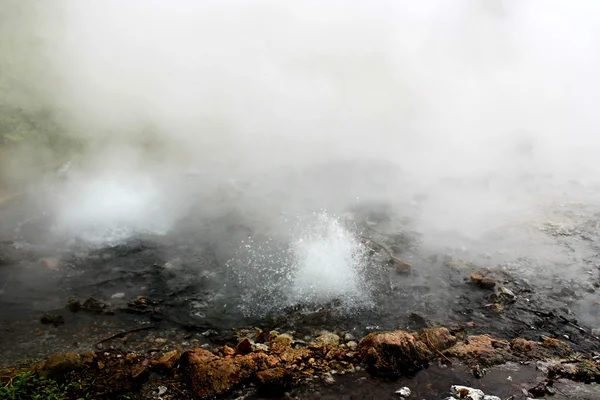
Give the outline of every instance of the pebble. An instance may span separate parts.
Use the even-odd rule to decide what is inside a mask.
[[[399,389],[395,392],[395,393],[400,396],[400,397],[405,398],[409,397],[411,394],[411,390],[407,387],[403,387]]]
[[[345,333],[344,336],[344,340],[347,342],[354,341],[356,340],[355,336],[350,333]]]
[[[167,392],[167,387],[163,386],[159,386],[158,389],[158,396],[161,396]]]

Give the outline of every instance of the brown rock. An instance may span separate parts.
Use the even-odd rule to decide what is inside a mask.
[[[80,354],[80,355],[82,362],[86,364],[91,364],[95,361],[97,357],[95,352],[91,351],[90,351]]]
[[[327,353],[335,349],[339,346],[340,340],[339,336],[330,332],[324,331],[320,333],[320,334],[310,346],[311,348],[322,351],[323,353]]]
[[[419,335],[419,339],[426,344],[431,350],[435,350],[442,351],[447,349],[455,345],[457,341],[457,338],[451,334],[447,328],[441,327],[439,328],[427,328],[423,329]]]
[[[152,365],[159,369],[165,371],[169,371],[173,370],[179,361],[180,357],[179,351],[175,350],[166,353],[157,360],[152,361]]]
[[[498,303],[493,303],[487,306],[493,311],[500,314],[505,312],[504,307],[502,304]]]
[[[223,348],[223,355],[228,356],[233,356],[235,354],[235,350],[230,347],[226,345]]]
[[[544,337],[540,345],[547,349],[551,352],[551,355],[559,357],[564,357],[568,356],[572,354],[572,350],[568,344],[560,340],[554,338]]]
[[[41,374],[46,377],[56,380],[60,380],[64,379],[66,374],[82,367],[83,363],[80,356],[74,352],[69,352],[65,353],[61,353],[52,355],[45,362]]]
[[[481,365],[488,366],[498,364],[506,361],[509,356],[509,342],[494,339],[488,335],[481,335],[479,336],[468,336],[465,342],[459,343],[445,351],[444,354],[448,356],[466,360],[478,360]]]
[[[401,329],[393,332],[371,333],[361,340],[358,347],[362,360],[366,363],[369,371],[374,374],[384,376],[398,376],[407,373],[414,372],[428,365],[428,361],[432,358],[432,354],[425,344]]]
[[[201,349],[195,349],[183,353],[180,360],[180,368],[182,373],[185,378],[190,389],[196,398],[204,398],[212,396],[225,394],[241,381],[241,372],[237,363],[231,358],[220,358],[205,350]]]
[[[260,329],[258,329],[256,333],[255,340],[256,343],[264,343],[267,341],[265,336],[265,332]]]
[[[235,352],[237,354],[244,355],[248,354],[252,352],[252,345],[251,341],[247,338],[246,338],[242,340],[241,340],[236,347]]]
[[[392,262],[394,267],[397,273],[400,274],[406,275],[411,273],[412,269],[412,265],[402,260],[393,257]]]
[[[276,353],[281,353],[291,348],[293,341],[293,337],[287,334],[282,334],[280,335],[270,335],[269,342],[269,346],[270,350]]]
[[[480,287],[486,289],[492,289],[496,286],[496,282],[493,278],[484,276],[480,273],[473,273],[471,276],[471,282]]]
[[[256,378],[259,384],[258,390],[261,396],[272,397],[278,397],[283,396],[286,390],[289,386],[292,380],[291,374],[290,374],[283,368],[279,367],[277,368],[273,368],[258,372]]]

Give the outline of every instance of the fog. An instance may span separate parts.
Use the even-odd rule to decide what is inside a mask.
[[[22,58],[22,65],[38,64],[35,74],[20,68],[10,69],[11,79],[26,81],[45,95],[26,97],[44,102],[58,117],[66,135],[80,142],[81,151],[66,168],[68,178],[49,185],[57,229],[88,236],[90,227],[125,228],[124,238],[141,228],[166,233],[194,208],[208,218],[233,209],[258,218],[263,225],[279,224],[281,215],[309,214],[324,209],[339,215],[362,201],[384,204],[411,220],[410,229],[419,232],[423,244],[435,248],[476,246],[476,252],[492,252],[502,245],[515,253],[546,254],[547,248],[531,249],[529,231],[520,231],[507,239],[491,240],[488,234],[496,228],[542,221],[548,204],[597,204],[599,125],[600,61],[600,4],[590,1],[507,0],[483,1],[472,0],[404,2],[394,1],[262,1],[58,0],[19,2],[14,29],[36,38],[35,52]],[[30,158],[11,158],[9,176],[23,178]],[[26,153],[36,159],[40,146]]]

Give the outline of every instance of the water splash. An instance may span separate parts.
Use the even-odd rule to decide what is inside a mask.
[[[237,284],[241,293],[242,303],[240,307],[246,315],[263,315],[297,305],[318,306],[335,302],[337,308],[346,311],[372,306],[369,286],[364,274],[367,263],[366,250],[362,243],[340,219],[325,212],[321,212],[308,217],[299,218],[291,222],[284,240],[268,238],[250,237],[242,243],[236,257],[229,262],[228,266],[237,277]]]

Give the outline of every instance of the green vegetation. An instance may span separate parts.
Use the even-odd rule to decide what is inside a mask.
[[[60,384],[53,380],[43,378],[35,375],[31,372],[27,372],[16,375],[6,385],[0,388],[0,400],[60,400],[83,399],[83,397],[76,397],[73,393],[81,392],[81,385],[77,382],[73,381],[65,384]]]

